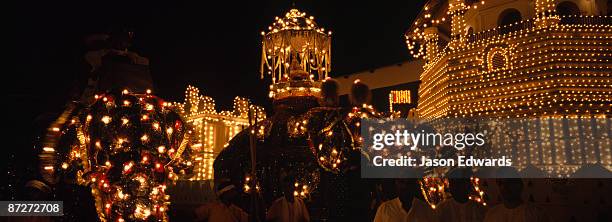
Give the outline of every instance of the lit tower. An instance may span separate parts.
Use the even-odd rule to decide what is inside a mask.
[[[320,93],[319,83],[327,77],[330,70],[331,62],[331,31],[325,32],[325,29],[317,26],[313,16],[307,17],[305,13],[296,9],[292,9],[282,18],[276,17],[274,23],[268,27],[268,32],[262,32],[263,39],[262,42],[261,77],[263,78],[266,74],[272,77],[269,96],[276,101],[291,97],[298,97],[311,96],[318,97]]]

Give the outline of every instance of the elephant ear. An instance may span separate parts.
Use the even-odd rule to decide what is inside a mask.
[[[288,126],[289,135],[306,139],[310,150],[321,168],[329,172],[335,173],[339,173],[348,166],[347,164],[348,156],[356,147],[352,132],[345,121],[345,116],[341,108],[329,107],[318,107],[312,109],[303,115],[290,119]]]

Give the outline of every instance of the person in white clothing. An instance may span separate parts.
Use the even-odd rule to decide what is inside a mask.
[[[295,181],[292,176],[287,176],[283,179],[282,184],[283,196],[274,201],[271,205],[266,215],[266,221],[285,222],[309,222],[310,220],[309,214],[305,204],[299,197],[294,196],[294,185]]]
[[[444,222],[448,221],[465,222],[482,222],[486,211],[485,207],[474,201],[469,200],[469,193],[472,188],[470,177],[472,176],[471,169],[465,168],[457,168],[448,173],[449,185],[449,190],[452,197],[445,200],[440,203],[437,208],[436,211],[439,221]]]
[[[234,204],[234,203],[239,195],[239,193],[234,185],[229,182],[224,182],[219,184],[217,190],[218,200],[207,203],[195,209],[195,221],[222,222],[248,222],[248,214],[239,207]]]
[[[497,171],[498,177],[497,182],[503,202],[490,209],[487,213],[484,220],[486,222],[547,222],[549,221],[548,217],[543,210],[530,203],[526,203],[522,200],[521,196],[523,189],[523,182],[514,168],[506,167],[502,167]]]
[[[436,222],[437,219],[432,208],[423,201],[417,198],[417,195],[420,190],[417,179],[397,179],[395,183],[398,195],[398,197],[388,201],[384,202],[378,207],[374,221],[375,222]]]

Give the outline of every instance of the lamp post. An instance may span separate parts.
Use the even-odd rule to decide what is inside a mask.
[[[251,158],[251,176],[250,185],[255,189],[250,189],[250,202],[251,210],[249,216],[249,221],[256,222],[260,221],[259,214],[259,210],[257,188],[257,183],[256,160],[256,147],[257,133],[256,129],[257,125],[257,118],[258,120],[257,112],[253,112],[250,106],[248,112],[249,130],[250,128],[249,135],[249,143]]]

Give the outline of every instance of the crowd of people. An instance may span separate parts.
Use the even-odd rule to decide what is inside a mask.
[[[465,169],[458,169],[449,173],[448,177],[450,198],[445,199],[434,209],[427,204],[420,195],[420,189],[417,179],[396,179],[395,183],[398,195],[396,198],[382,203],[377,210],[374,220],[376,222],[417,221],[430,222],[444,222],[448,221],[459,222],[543,222],[549,221],[547,216],[544,211],[533,204],[522,200],[523,182],[518,176],[510,178],[499,178],[495,180],[500,192],[502,199],[501,203],[488,209],[480,203],[470,200],[469,195],[471,191],[470,171]],[[502,168],[501,171],[507,171],[507,168]],[[503,175],[508,175],[508,172],[503,172]]]
[[[499,178],[495,180],[501,194],[501,203],[491,207],[487,207],[470,199],[469,195],[473,188],[470,179],[471,173],[470,169],[456,169],[448,173],[448,192],[450,197],[442,201],[433,208],[424,200],[418,179],[412,178],[403,178],[393,179],[392,185],[395,190],[395,197],[379,203],[374,212],[373,221],[378,222],[445,222],[450,221],[455,222],[545,222],[550,220],[543,210],[531,203],[521,199],[524,185],[522,179],[518,177],[508,178]],[[218,201],[206,204],[196,209],[196,221],[227,222],[239,222],[250,221],[247,213],[236,205],[233,201],[239,193],[235,186],[229,183],[221,183],[217,189]],[[309,212],[304,201],[293,195],[293,178],[285,178],[282,185],[283,195],[271,203],[265,214],[265,221],[292,222],[310,222]],[[371,221],[373,218],[360,218],[364,221]],[[502,173],[508,176],[508,171]]]
[[[235,203],[238,198],[239,192],[234,185],[229,182],[223,182],[218,185],[217,190],[218,200],[202,205],[195,210],[195,217],[196,221],[225,222],[244,222],[249,221],[249,215]],[[295,180],[291,177],[285,177],[282,181],[282,187],[283,195],[274,201],[266,211],[265,218],[266,221],[290,222],[309,222],[310,218],[308,210],[303,200],[293,194],[294,184]]]

